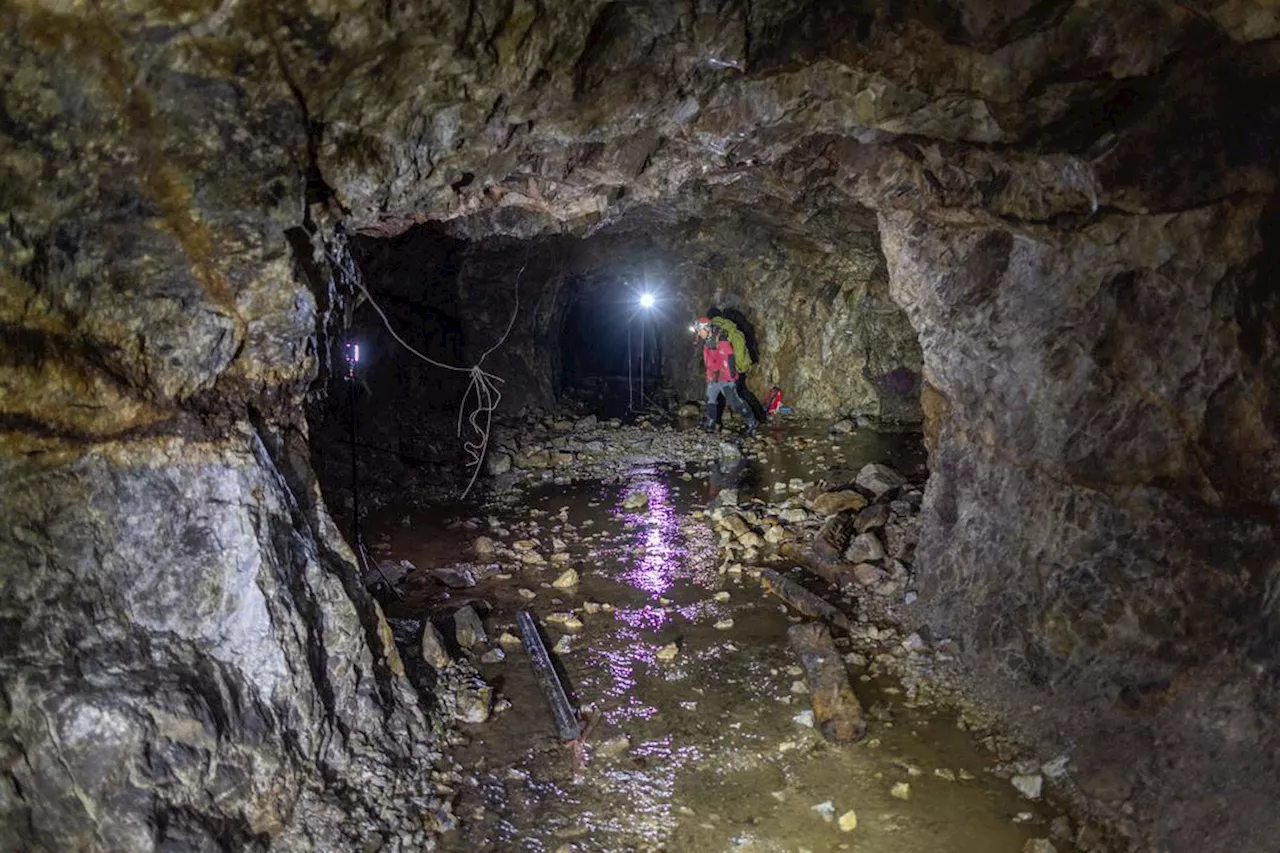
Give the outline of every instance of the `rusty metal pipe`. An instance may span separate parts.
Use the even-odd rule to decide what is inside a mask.
[[[786,578],[771,569],[760,569],[760,580],[764,588],[804,615],[823,620],[846,631],[851,630],[851,623],[848,617],[836,607],[797,583]]]
[[[533,616],[527,611],[519,611],[517,620],[523,646],[531,658],[536,679],[547,701],[553,720],[562,741],[576,741],[582,736],[583,722],[571,703],[550,658]]]
[[[840,744],[861,740],[866,735],[866,722],[861,705],[853,691],[842,659],[826,626],[815,621],[792,626],[788,632],[788,638],[805,671],[811,694],[816,726],[826,739]]]

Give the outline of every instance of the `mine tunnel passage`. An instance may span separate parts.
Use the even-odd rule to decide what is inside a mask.
[[[476,850],[777,849],[1047,853],[1273,853],[1280,829],[1280,191],[1280,15],[1273,0],[578,2],[134,3],[6,3],[0,11],[0,575],[0,850]],[[718,313],[735,319],[753,361],[742,392],[786,403],[757,433],[733,410],[698,427],[707,381],[689,323]],[[404,342],[444,368],[411,357],[373,309],[374,299]],[[656,301],[643,323],[629,310],[650,286]]]
[[[559,398],[574,399],[590,407],[600,417],[624,416],[651,407],[664,391],[663,344],[674,328],[674,320],[669,314],[679,308],[646,277],[637,283],[622,277],[603,279],[585,276],[569,283],[570,296],[561,331],[561,368]]]
[[[920,423],[922,355],[911,324],[888,295],[888,275],[873,216],[856,207],[813,216],[805,226],[785,225],[779,211],[655,227],[623,224],[586,239],[561,237],[458,239],[431,225],[415,226],[394,237],[358,237],[351,246],[355,269],[368,292],[403,339],[432,359],[467,367],[488,350],[484,368],[499,379],[503,416],[527,408],[589,412],[602,419],[681,411],[688,417],[701,417],[706,388],[703,348],[690,327],[702,315],[728,320],[741,334],[734,342],[751,363],[739,381],[740,395],[760,417],[771,392],[782,396],[788,411],[866,426],[909,427]],[[390,474],[409,476],[426,460],[450,477],[469,461],[456,439],[458,410],[475,411],[465,375],[426,364],[393,342],[382,316],[358,297],[349,330],[330,339],[332,363],[341,364],[345,344],[362,339],[369,355],[356,398],[366,454]],[[337,490],[347,467],[348,402],[340,371],[332,371],[309,411],[323,482]]]

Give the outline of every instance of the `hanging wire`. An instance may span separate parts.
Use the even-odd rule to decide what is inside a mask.
[[[519,284],[527,265],[527,258],[517,274],[514,286],[515,303],[508,323],[502,335],[493,345],[486,349],[471,367],[463,367],[440,362],[424,354],[406,342],[394,329],[388,317],[374,299],[360,277],[354,278],[354,283],[380,317],[391,336],[410,353],[433,366],[450,371],[469,374],[470,380],[459,405],[457,435],[462,438],[464,419],[476,433],[474,438],[464,440],[463,447],[468,457],[467,467],[472,469],[469,481],[461,495],[464,499],[474,486],[487,451],[492,425],[492,417],[502,397],[499,387],[506,380],[481,368],[485,359],[503,344],[513,329],[519,310]],[[467,403],[474,393],[476,406],[469,415],[465,415]]]

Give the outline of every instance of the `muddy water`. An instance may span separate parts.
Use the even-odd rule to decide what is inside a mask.
[[[847,482],[864,462],[879,459],[909,471],[923,460],[911,438],[852,435],[834,444],[824,436],[803,436],[770,446],[744,465],[720,464],[714,476],[685,478],[686,471],[652,466],[635,468],[624,482],[531,491],[492,514],[506,527],[537,523],[537,539],[549,548],[552,535],[565,540],[582,582],[567,592],[548,586],[563,567],[547,566],[481,582],[445,604],[476,598],[492,608],[486,621],[492,638],[514,627],[516,612],[527,608],[539,618],[575,702],[590,723],[583,745],[561,745],[523,649],[508,647],[506,660],[477,667],[512,705],[485,724],[465,727],[470,741],[453,755],[466,772],[454,804],[461,825],[445,839],[443,849],[457,851],[873,851],[877,853],[1018,853],[1027,838],[1044,837],[1047,814],[1017,795],[1009,783],[983,772],[994,761],[945,715],[913,704],[893,680],[867,676],[855,657],[849,671],[864,707],[880,709],[864,744],[834,747],[807,725],[804,679],[785,637],[794,618],[751,579],[719,573],[715,534],[690,514],[722,487],[782,500],[773,483],[799,478]],[[413,522],[388,528],[394,554],[428,566],[477,534],[463,529],[433,530]],[[582,620],[583,630],[567,634],[546,617],[570,610]],[[621,508],[625,494],[639,487],[649,495],[649,509],[633,512]],[[391,615],[411,615],[431,602],[414,597],[387,607]],[[838,818],[853,811],[857,828],[841,829]],[[679,650],[671,661],[658,655],[670,643]]]

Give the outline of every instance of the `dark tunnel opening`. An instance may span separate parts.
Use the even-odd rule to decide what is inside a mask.
[[[560,395],[564,401],[578,403],[602,418],[625,418],[643,410],[657,408],[668,395],[664,378],[662,309],[651,291],[620,278],[593,279],[582,275],[569,282],[571,296],[563,321],[560,340],[561,356]],[[646,295],[655,300],[651,305]]]
[[[857,424],[914,428],[920,417],[920,353],[913,329],[888,296],[886,267],[873,220],[857,209],[816,218],[805,231],[780,230],[762,216],[571,237],[461,239],[438,224],[417,225],[395,236],[356,236],[350,244],[354,267],[385,319],[356,288],[329,346],[332,370],[318,385],[308,407],[314,464],[338,514],[350,509],[352,396],[355,408],[357,464],[373,482],[414,484],[425,495],[458,495],[474,471],[464,442],[482,438],[467,421],[478,409],[468,370],[481,358],[502,400],[492,416],[503,423],[538,416],[632,421],[643,415],[688,426],[709,416],[717,428],[738,430],[766,419],[767,404],[776,389],[788,411],[836,416]],[[737,343],[752,364],[735,386],[751,417],[723,396],[708,414],[703,349],[691,330],[699,315],[727,320],[742,333]],[[350,388],[343,362],[349,342],[359,342],[362,357]],[[405,345],[440,363],[430,364],[409,352]],[[387,328],[388,321],[404,341],[396,341]]]

